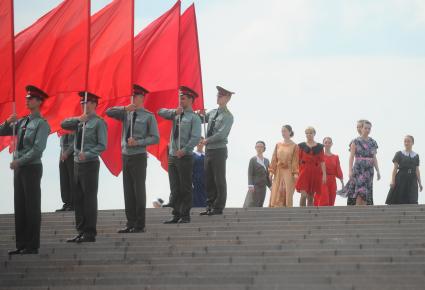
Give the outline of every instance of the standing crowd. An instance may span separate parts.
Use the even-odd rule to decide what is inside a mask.
[[[377,180],[381,178],[376,154],[378,147],[377,142],[369,136],[373,125],[367,120],[359,120],[357,124],[358,137],[354,138],[349,145],[350,154],[348,167],[349,177],[348,182],[344,185],[343,175],[338,155],[332,153],[331,149],[333,144],[332,137],[325,137],[322,144],[315,141],[316,130],[311,126],[305,129],[306,141],[298,144],[292,141],[294,131],[290,125],[283,125],[282,130],[283,141],[276,143],[271,162],[263,156],[267,145],[262,141],[258,141],[255,146],[257,154],[250,159],[248,170],[248,192],[245,200],[244,207],[262,207],[268,186],[271,190],[269,207],[293,207],[293,196],[296,191],[300,193],[300,206],[334,206],[337,193],[347,199],[347,205],[373,205],[373,181],[376,170]],[[419,155],[413,151],[414,137],[408,134],[404,139],[404,150],[398,151],[393,159],[394,165],[389,193],[385,204],[418,204],[418,192],[423,190],[419,167]],[[337,191],[337,178],[341,184],[341,189]]]
[[[171,193],[168,206],[172,208],[172,217],[163,223],[170,224],[191,222],[190,211],[195,201],[197,206],[203,205],[207,208],[200,215],[221,215],[225,207],[227,196],[226,171],[227,149],[227,139],[233,123],[233,116],[227,108],[227,104],[234,93],[217,85],[217,100],[218,108],[207,112],[203,110],[194,112],[191,106],[199,94],[189,87],[181,86],[179,90],[179,106],[174,109],[159,109],[158,116],[171,121],[173,125],[168,148],[168,173]],[[65,132],[61,137],[61,149],[59,167],[63,207],[57,211],[75,211],[75,220],[77,235],[66,241],[72,243],[95,242],[97,233],[98,192],[100,155],[107,147],[107,126],[105,121],[95,113],[101,97],[89,92],[80,92],[82,115],[62,120],[61,127]],[[16,249],[9,252],[10,255],[23,254],[37,254],[40,246],[41,204],[41,181],[43,169],[41,159],[50,131],[49,123],[40,115],[40,109],[48,95],[41,89],[28,84],[27,88],[26,105],[31,114],[19,119],[13,113],[0,127],[0,136],[12,136],[17,145],[10,166],[14,173],[14,198]],[[106,115],[123,123],[121,139],[123,171],[123,185],[125,208],[127,223],[118,233],[137,233],[145,231],[147,151],[145,147],[159,142],[158,126],[154,114],[144,109],[144,96],[150,92],[141,86],[134,84],[132,102],[126,106],[108,108]],[[201,123],[207,124],[206,138],[201,137]],[[155,200],[155,206],[162,206],[163,200]],[[192,197],[193,190],[196,194],[196,198]]]
[[[345,196],[349,205],[373,205],[373,180],[375,170],[379,181],[380,174],[376,156],[378,143],[369,136],[372,125],[368,120],[360,120],[357,127],[359,136],[350,142],[349,179],[345,186],[338,156],[331,152],[332,138],[325,137],[322,144],[315,141],[316,130],[312,127],[305,129],[306,141],[297,145],[293,140],[294,132],[290,124],[282,127],[283,140],[275,145],[271,162],[263,155],[267,145],[262,141],[258,141],[255,147],[257,154],[250,160],[248,170],[248,190],[244,207],[263,207],[267,187],[271,188],[270,207],[292,207],[294,191],[301,192],[300,206],[334,206],[337,190],[337,179],[341,180],[342,188],[338,194]],[[172,208],[172,216],[164,224],[191,223],[191,211],[192,206],[206,206],[201,216],[221,215],[226,205],[227,195],[226,168],[228,138],[234,121],[227,105],[234,93],[217,85],[217,108],[210,111],[193,111],[192,104],[199,94],[189,87],[180,86],[179,105],[176,109],[163,108],[158,111],[159,116],[172,122],[168,154],[168,172],[170,188],[170,198],[166,206],[160,198],[154,202],[155,207],[167,206]],[[82,115],[62,120],[61,126],[66,132],[61,137],[61,149],[59,167],[63,207],[57,211],[75,211],[76,235],[66,241],[70,243],[96,242],[97,233],[98,190],[100,155],[107,147],[107,123],[95,113],[101,97],[89,92],[80,92]],[[40,108],[49,95],[39,88],[27,85],[26,105],[31,114],[19,119],[13,113],[0,127],[0,136],[15,136],[16,147],[10,167],[14,172],[14,198],[16,249],[9,252],[10,255],[23,254],[37,254],[40,246],[41,204],[41,190],[40,186],[43,170],[41,159],[50,131],[47,121],[40,115]],[[123,172],[123,189],[127,224],[118,234],[145,232],[147,154],[146,147],[159,142],[158,126],[154,115],[143,107],[145,95],[150,91],[135,83],[131,103],[126,106],[108,108],[106,115],[123,123],[121,139]],[[387,204],[418,203],[418,189],[422,192],[422,187],[419,169],[419,155],[411,150],[415,139],[411,136],[405,136],[405,150],[397,152],[393,160],[394,164],[391,187],[387,200]],[[201,137],[202,123],[206,124],[205,137]]]

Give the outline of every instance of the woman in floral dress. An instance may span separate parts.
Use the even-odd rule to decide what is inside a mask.
[[[365,121],[362,128],[362,133],[361,137],[356,138],[350,146],[349,171],[349,175],[354,185],[354,190],[350,193],[349,197],[356,199],[356,205],[366,205],[368,200],[373,199],[373,184],[374,170],[377,170],[377,179],[380,180],[380,173],[376,156],[378,147],[377,142],[369,136],[372,124],[368,121]]]

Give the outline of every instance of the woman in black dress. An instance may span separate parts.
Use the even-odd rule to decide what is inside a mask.
[[[391,187],[386,200],[386,204],[418,204],[418,185],[421,192],[423,189],[420,176],[419,165],[419,155],[411,150],[414,143],[414,137],[409,135],[405,137],[404,141],[405,151],[398,151],[393,158],[394,167],[392,175]]]

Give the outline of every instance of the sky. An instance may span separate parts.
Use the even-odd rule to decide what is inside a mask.
[[[229,157],[227,163],[228,195],[227,207],[242,207],[247,190],[247,171],[249,159],[255,154],[254,145],[257,140],[264,140],[267,145],[266,157],[271,157],[274,145],[282,139],[280,131],[282,125],[291,124],[295,132],[294,141],[298,143],[305,140],[304,129],[308,126],[314,126],[317,132],[316,140],[320,142],[326,135],[334,139],[333,151],[340,156],[343,172],[348,175],[348,144],[357,135],[355,127],[357,119],[369,119],[373,125],[371,135],[379,144],[378,157],[382,177],[380,181],[374,181],[374,204],[384,204],[391,178],[392,158],[397,151],[403,149],[403,138],[407,133],[415,136],[414,151],[425,154],[425,0],[211,0],[195,1],[196,6],[206,109],[216,108],[216,84],[236,92],[228,106],[235,120],[229,139]],[[59,160],[59,140],[56,135],[50,135],[43,159],[44,172],[42,180],[42,211],[52,211],[61,207],[58,164]],[[100,209],[124,209],[122,176],[115,177],[102,165],[100,170],[98,199]],[[19,32],[58,4],[60,0],[15,0],[15,31]],[[149,157],[147,175],[147,206],[151,206],[153,199],[160,197],[167,200],[169,192],[168,176],[154,157]],[[11,156],[4,150],[0,155],[0,213],[13,213],[13,174],[9,167]],[[172,6],[175,1],[163,0],[136,0],[135,27],[136,33]],[[96,12],[111,1],[92,0],[92,13]],[[337,197],[336,205],[345,205],[346,199]],[[425,191],[419,194],[419,203],[425,203]],[[193,2],[184,0],[182,4],[183,10]],[[298,204],[299,194],[294,194],[294,204]],[[268,205],[269,191],[264,204]]]

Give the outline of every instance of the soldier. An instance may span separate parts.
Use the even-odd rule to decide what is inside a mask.
[[[203,142],[206,147],[206,157],[205,161],[206,177],[207,203],[207,207],[205,211],[200,213],[200,215],[218,215],[222,213],[226,203],[227,195],[226,170],[227,150],[228,137],[234,120],[233,116],[226,106],[234,93],[227,90],[217,85],[218,94],[217,95],[217,104],[220,106],[216,109],[212,110],[205,115],[205,122],[208,122],[207,137]],[[204,118],[204,112],[200,112],[202,120]]]
[[[110,108],[105,112],[108,116],[123,122],[123,126],[121,142],[123,166],[123,179],[125,210],[127,219],[127,223],[125,228],[119,230],[118,233],[130,233],[145,232],[146,192],[146,177],[147,159],[146,146],[159,143],[159,136],[157,122],[153,113],[143,109],[144,97],[149,91],[138,85],[133,85],[133,91],[134,95],[133,102],[127,106],[123,107],[114,107]]]
[[[199,117],[193,112],[192,107],[194,99],[198,96],[196,92],[187,87],[180,86],[180,106],[176,109],[160,109],[158,113],[161,117],[169,120],[173,120],[173,128],[170,137],[168,168],[171,195],[173,199],[172,205],[173,209],[172,213],[173,217],[164,223],[168,224],[181,223],[190,223],[190,210],[192,206],[192,175],[193,161],[192,156],[194,147],[198,144],[201,136],[201,123]]]
[[[84,92],[80,92],[79,95],[82,99],[80,103],[86,106],[86,112],[80,116],[69,118],[64,120],[61,125],[64,130],[76,130],[76,139],[74,143],[74,176],[75,196],[74,200],[76,224],[78,235],[66,242],[95,242],[97,217],[97,198],[99,170],[99,155],[106,149],[107,137],[107,129],[105,121],[96,114],[96,110],[99,97],[91,93],[87,93],[87,99]]]
[[[40,89],[29,84],[26,88],[27,93],[26,100],[26,105],[31,114],[18,120],[16,114],[12,114],[0,127],[0,136],[12,136],[14,133],[14,128],[16,122],[17,136],[17,147],[12,161],[10,167],[14,172],[14,199],[15,221],[16,250],[10,251],[8,255],[25,254],[38,254],[38,250],[40,246],[41,201],[41,190],[40,185],[43,169],[41,160],[42,154],[45,149],[48,136],[50,132],[50,128],[47,122],[42,117],[40,113],[40,108],[48,95]]]
[[[74,211],[74,206],[73,202],[74,198],[74,157],[73,159],[75,131],[64,133],[60,138],[60,145],[61,149],[59,165],[61,198],[63,203],[63,205],[61,209],[56,210],[56,212],[67,211]]]

